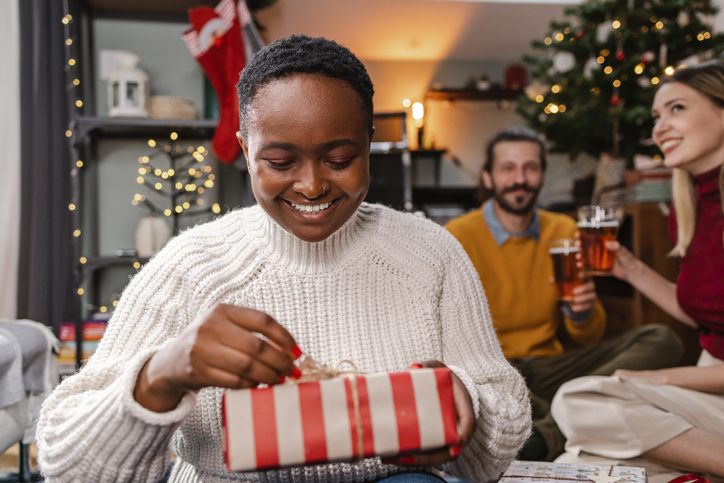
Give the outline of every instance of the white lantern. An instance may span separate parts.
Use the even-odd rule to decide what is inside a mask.
[[[149,96],[149,76],[138,67],[140,60],[138,56],[129,52],[119,52],[116,57],[117,66],[109,76],[108,85],[108,104],[110,117],[124,116],[133,117],[149,117],[146,108],[146,103]]]

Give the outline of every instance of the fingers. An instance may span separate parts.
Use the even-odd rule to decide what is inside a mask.
[[[247,353],[238,351],[229,347],[221,346],[214,349],[214,354],[207,358],[209,366],[235,375],[241,378],[270,385],[279,383],[281,376],[291,373],[291,368],[287,371],[280,371],[272,366],[268,365],[259,358],[254,357]]]
[[[606,240],[606,249],[611,251],[614,252],[618,251],[621,246],[621,244],[615,240]]]
[[[258,382],[271,383],[276,383],[280,374],[289,375],[294,368],[292,358],[287,351],[281,352],[268,341],[263,340],[244,326],[256,327],[255,320],[261,318],[258,311],[252,310],[244,311],[247,316],[242,325],[233,321],[228,315],[239,311],[230,310],[228,306],[214,309],[199,328],[200,343],[194,345],[194,355],[216,367],[237,373],[245,377],[250,377],[254,374],[262,377]],[[274,324],[278,324],[269,317]],[[260,363],[263,367],[256,367]],[[240,306],[233,309],[242,309]]]
[[[270,342],[275,344],[283,351],[287,352],[293,360],[299,356],[299,350],[294,339],[286,329],[267,314],[253,309],[225,304],[219,304],[213,311],[220,310],[233,322],[247,330],[254,332],[258,332],[268,338]]]

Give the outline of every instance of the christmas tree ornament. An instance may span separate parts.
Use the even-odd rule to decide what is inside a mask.
[[[596,40],[600,43],[606,42],[614,30],[614,29],[610,20],[606,20],[597,27],[596,34]]]
[[[601,66],[598,62],[596,57],[591,56],[588,60],[584,65],[583,70],[583,76],[588,80],[592,80],[593,72],[600,70]]]
[[[626,60],[626,56],[622,48],[620,48],[616,51],[615,56],[615,58],[620,62],[622,62]]]
[[[557,72],[562,73],[567,72],[574,68],[576,64],[576,59],[574,54],[570,52],[566,51],[560,51],[554,55],[553,60],[553,67]]]
[[[580,30],[577,30],[575,35],[577,39],[581,40],[582,39],[584,38],[585,34],[584,30],[582,29],[578,29]]]
[[[239,75],[245,64],[245,52],[237,10],[234,0],[222,0],[215,9],[205,6],[189,9],[189,18],[192,28],[183,34],[183,39],[191,52],[203,69],[216,91],[220,108],[220,117],[212,142],[213,149],[217,157],[225,163],[232,163],[239,154],[240,148],[236,135],[238,128],[238,102],[236,90]]]
[[[621,103],[621,99],[618,95],[614,94],[611,98],[610,101],[610,105],[613,107],[618,107],[620,104]]]
[[[641,87],[645,89],[651,86],[651,81],[650,77],[642,76],[637,79],[637,84]]]
[[[550,91],[550,86],[541,83],[539,79],[534,79],[531,84],[524,88],[525,95],[531,100],[535,101],[538,96],[543,96],[547,95]]]
[[[650,63],[654,61],[656,57],[655,53],[652,51],[646,51],[641,55],[640,59],[640,63],[646,66]]]
[[[688,26],[690,23],[690,19],[689,14],[685,10],[681,10],[677,18],[677,21],[680,26]]]
[[[663,69],[664,68],[666,67],[668,63],[667,59],[668,53],[668,46],[664,43],[662,43],[660,47],[659,56],[659,67]]]

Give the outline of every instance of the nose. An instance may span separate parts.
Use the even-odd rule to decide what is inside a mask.
[[[295,192],[300,193],[308,199],[316,199],[325,193],[324,182],[321,170],[315,162],[303,162],[299,170],[297,171],[298,175],[297,180],[293,183],[292,188]]]
[[[668,122],[665,116],[660,116],[654,125],[652,132],[652,136],[655,142],[663,134],[668,130]]]
[[[523,167],[518,167],[515,171],[514,175],[514,179],[516,184],[525,184],[526,180],[525,173],[525,171]]]

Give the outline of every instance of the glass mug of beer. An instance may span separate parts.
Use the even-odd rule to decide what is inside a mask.
[[[559,239],[552,241],[549,251],[552,259],[554,271],[554,280],[556,291],[560,300],[567,302],[572,301],[574,296],[573,291],[575,288],[583,284],[583,268],[579,267],[579,261],[576,254],[582,253],[580,247],[576,245],[576,239]]]
[[[594,275],[611,275],[614,261],[615,253],[605,247],[606,242],[616,240],[620,224],[618,215],[613,208],[606,208],[595,205],[580,207],[578,211],[578,225],[580,236],[582,254],[588,273]]]

